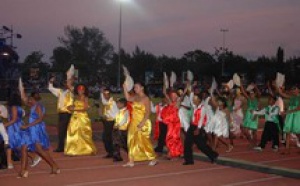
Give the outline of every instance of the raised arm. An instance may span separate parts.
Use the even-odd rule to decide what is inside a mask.
[[[271,96],[274,96],[274,94],[269,81],[268,80],[267,85],[268,91]]]
[[[241,83],[241,87],[240,85],[241,91],[241,92],[247,100],[248,98],[249,100],[249,96],[245,90],[242,82]]]
[[[163,85],[163,94],[166,98],[169,104],[170,102],[171,104],[171,100],[168,94],[167,95],[167,91],[165,85]]]
[[[131,96],[129,93],[125,84],[123,84],[123,90],[125,98],[127,101],[132,102],[134,101],[134,96]]]
[[[256,95],[259,99],[261,96],[261,92],[256,84],[254,84],[254,88],[256,93]]]
[[[279,88],[276,87],[277,90],[279,94],[280,95],[284,98],[288,98],[287,99],[291,98],[291,95],[288,94],[283,92],[282,88],[279,87]]]
[[[53,83],[55,79],[54,77],[49,80],[48,89],[51,93],[57,97],[60,95],[61,91],[61,89],[55,88],[53,85]]]

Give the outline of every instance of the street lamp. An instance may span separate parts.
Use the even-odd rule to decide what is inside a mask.
[[[225,63],[224,57],[226,50],[225,46],[226,32],[230,31],[227,29],[220,29],[220,30],[223,34],[223,41],[222,45],[223,43],[222,50],[223,55],[222,66],[222,76],[224,76],[224,61]]]
[[[122,4],[131,1],[129,0],[118,0],[120,5],[119,20],[119,28],[118,45],[118,74],[117,85],[120,90],[121,84],[120,86],[121,82],[121,55],[122,39]]]

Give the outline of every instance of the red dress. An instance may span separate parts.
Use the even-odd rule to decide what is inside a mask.
[[[166,145],[169,151],[169,156],[173,158],[174,157],[178,157],[183,154],[183,146],[180,137],[181,126],[180,125],[180,120],[178,114],[178,109],[176,105],[176,103],[171,103],[171,104],[165,107],[162,111],[161,116],[164,122],[168,127],[166,139]]]

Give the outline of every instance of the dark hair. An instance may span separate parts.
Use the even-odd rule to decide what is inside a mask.
[[[202,97],[202,93],[197,93],[199,94],[194,94],[194,96],[198,97],[198,99],[202,101],[203,100]]]
[[[9,95],[7,103],[7,106],[21,106],[22,104],[21,96],[17,93],[13,93]]]
[[[31,91],[30,97],[31,97],[36,101],[40,101],[41,99],[40,95],[38,91],[33,91],[32,93]]]
[[[83,86],[84,88],[84,94],[87,98],[88,96],[88,90],[86,85],[82,84],[78,84],[78,86],[77,84],[74,91],[75,95],[78,95],[78,88],[79,86]]]
[[[269,95],[269,98],[276,102],[278,98],[277,96]]]
[[[124,98],[120,98],[116,101],[126,106],[127,104],[127,100]]]
[[[227,99],[224,97],[219,97],[218,101],[221,101],[223,104],[226,109],[228,107],[227,103]]]
[[[144,94],[148,96],[149,96],[147,87],[146,86],[142,81],[136,81],[135,84],[137,84],[143,87],[144,89]]]

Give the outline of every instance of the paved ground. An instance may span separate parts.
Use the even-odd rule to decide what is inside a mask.
[[[235,147],[231,153],[225,153],[225,148],[221,146],[219,150],[221,154],[218,164],[214,164],[204,161],[196,161],[196,164],[192,166],[182,166],[182,159],[170,161],[161,158],[158,165],[153,167],[149,167],[146,162],[137,164],[134,168],[126,168],[122,167],[122,163],[114,163],[110,160],[101,158],[104,154],[103,146],[99,139],[101,127],[94,125],[94,131],[96,144],[100,152],[95,156],[69,157],[65,156],[61,153],[51,153],[61,168],[61,174],[54,176],[49,176],[50,169],[45,162],[41,162],[37,167],[30,169],[29,179],[16,179],[19,163],[17,162],[14,170],[0,170],[0,186],[28,185],[32,186],[37,185],[49,186],[56,185],[82,186],[89,185],[120,185],[127,186],[138,185],[142,186],[155,185],[159,186],[170,185],[174,186],[177,185],[214,186],[225,185],[229,186],[250,185],[267,185],[278,186],[285,185],[292,186],[300,185],[300,177],[296,178],[290,178],[277,174],[283,171],[296,175],[300,175],[300,149],[293,146],[291,155],[281,155],[267,148],[264,152],[256,152],[248,148],[246,141],[242,139],[236,140]],[[49,133],[55,138],[55,128],[48,128]],[[275,169],[275,173],[271,174],[263,173]],[[203,159],[200,153],[195,155],[200,159]]]

